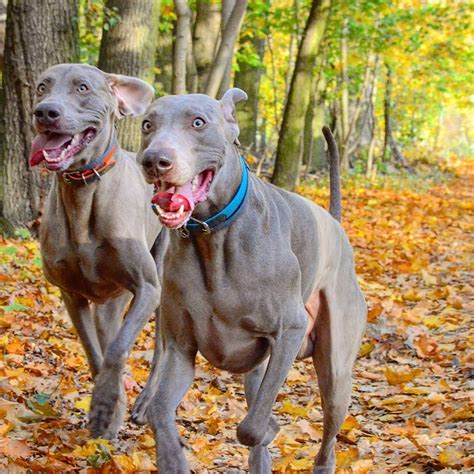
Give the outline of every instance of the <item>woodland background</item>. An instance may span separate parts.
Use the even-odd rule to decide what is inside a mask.
[[[42,71],[54,63],[78,61],[97,65],[105,71],[140,76],[154,85],[157,95],[200,91],[218,97],[231,85],[246,90],[250,100],[239,104],[240,140],[248,162],[258,175],[288,189],[293,189],[325,207],[328,203],[327,164],[320,127],[326,123],[335,131],[341,153],[343,224],[355,249],[357,272],[370,307],[367,333],[355,368],[353,405],[338,440],[338,471],[348,473],[466,472],[472,469],[472,351],[474,188],[472,153],[474,79],[472,55],[473,5],[467,0],[197,0],[0,0],[0,50],[3,54],[0,105],[0,228],[5,237],[0,238],[0,471],[83,472],[145,472],[154,470],[154,444],[150,430],[127,424],[116,444],[91,440],[85,427],[92,386],[84,355],[55,289],[45,282],[35,235],[50,177],[28,167],[28,151],[32,139],[31,114],[35,80]],[[240,378],[218,371],[200,358],[196,380],[178,412],[181,434],[194,472],[215,472],[246,468],[247,450],[237,443],[234,431],[246,408]],[[275,472],[308,472],[321,438],[321,411],[316,379],[308,362],[296,363],[274,408],[282,429],[272,446]],[[153,321],[138,339],[129,367],[136,382],[143,387],[149,369],[153,344]],[[118,126],[123,147],[136,151],[139,145],[139,120],[126,120]],[[129,392],[132,403],[139,386]]]
[[[466,156],[472,151],[472,118],[468,114],[474,95],[472,67],[472,5],[469,1],[415,0],[194,0],[9,0],[5,17],[6,0],[0,0],[4,11],[1,29],[5,42],[2,75],[1,183],[1,213],[4,225],[35,227],[48,186],[48,177],[28,168],[27,155],[32,138],[31,113],[35,79],[47,66],[62,62],[84,62],[95,65],[106,71],[139,76],[153,84],[158,95],[202,91],[219,98],[229,86],[241,87],[249,94],[249,100],[239,106],[238,118],[241,126],[241,142],[257,172],[269,176],[275,184],[291,189],[302,179],[324,170],[326,166],[321,126],[328,123],[336,134],[341,152],[341,166],[344,172],[364,174],[373,179],[377,173],[391,173],[400,168],[412,174],[417,165],[434,168],[451,154]],[[139,145],[139,119],[119,125],[121,142],[125,148],[136,150]]]

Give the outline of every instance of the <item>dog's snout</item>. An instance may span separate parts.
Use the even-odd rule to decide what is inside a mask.
[[[34,111],[34,115],[38,122],[44,125],[50,125],[55,123],[62,115],[62,108],[59,104],[51,103],[41,103],[36,106]]]
[[[158,175],[162,175],[169,171],[173,168],[173,164],[175,160],[175,154],[174,150],[167,148],[163,148],[161,149],[157,149],[147,150],[144,154],[143,165],[146,171],[150,173],[157,172]]]

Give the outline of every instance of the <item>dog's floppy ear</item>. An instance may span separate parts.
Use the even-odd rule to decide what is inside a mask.
[[[107,80],[112,92],[117,99],[118,103],[115,113],[118,118],[126,116],[135,116],[142,115],[150,103],[154,95],[154,91],[152,87],[144,81],[134,77],[116,74],[106,74]]]
[[[240,145],[238,138],[240,130],[236,119],[235,112],[235,104],[240,101],[248,99],[247,94],[242,90],[238,88],[232,88],[226,91],[220,101],[225,120],[229,125],[232,134],[231,141],[237,145]]]

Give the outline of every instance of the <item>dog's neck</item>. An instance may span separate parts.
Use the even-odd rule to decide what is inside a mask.
[[[232,145],[229,149],[222,166],[215,175],[208,198],[204,202],[197,205],[193,217],[201,220],[205,220],[221,210],[232,200],[239,186],[242,179],[242,167],[239,150],[236,146]]]
[[[120,173],[121,161],[119,158],[116,165],[103,179],[85,184],[68,184],[60,174],[55,175],[55,182],[52,186],[56,186],[57,205],[58,209],[61,208],[69,225],[71,236],[75,241],[80,242],[87,241],[91,230],[91,226],[102,218],[107,218],[107,216],[98,216],[95,204],[100,198],[99,194],[107,195],[114,192],[114,173]],[[112,125],[108,134],[104,133],[105,138],[99,139],[96,146],[91,147],[90,154],[87,158],[86,163],[92,162],[99,156],[103,155],[114,139],[114,128]],[[122,153],[121,148],[117,145],[116,156]]]

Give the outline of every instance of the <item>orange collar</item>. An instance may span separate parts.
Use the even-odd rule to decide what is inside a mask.
[[[118,147],[116,142],[114,141],[110,147],[106,151],[99,160],[86,165],[78,170],[72,171],[66,171],[62,173],[62,177],[67,184],[88,184],[96,180],[101,180],[101,176],[108,172],[116,163],[116,161],[112,159]]]

